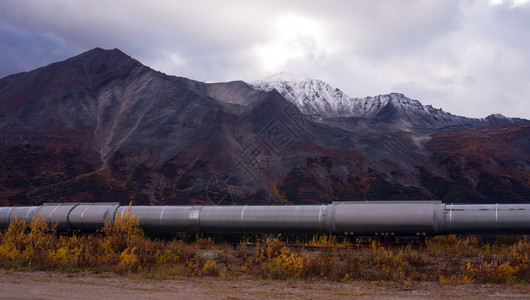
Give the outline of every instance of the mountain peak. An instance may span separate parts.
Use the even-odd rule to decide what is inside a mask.
[[[99,48],[98,47],[71,58],[65,61],[53,64],[64,71],[57,74],[65,75],[65,79],[68,76],[69,68],[72,67],[81,75],[77,78],[86,78],[86,86],[92,88],[97,88],[100,84],[113,79],[124,78],[128,76],[132,70],[138,67],[142,67],[147,68],[137,61],[117,48],[109,50]]]
[[[487,115],[486,119],[507,119],[507,117],[501,114],[492,114],[488,116]]]
[[[258,90],[267,91],[277,90],[281,95],[294,104],[303,112],[307,114],[312,114],[326,116],[342,116],[347,113],[344,111],[351,107],[351,98],[340,90],[332,87],[328,84],[320,80],[302,77],[285,72],[282,72],[268,77],[263,80],[250,83],[252,87]]]
[[[26,100],[18,96],[17,91],[22,91],[27,89],[32,91],[28,96],[45,94],[52,90],[58,95],[62,92],[67,93],[71,91],[82,89],[95,93],[107,83],[113,80],[127,78],[134,69],[141,67],[148,69],[137,61],[118,49],[107,50],[100,48],[95,48],[63,61],[56,62],[29,72],[16,74],[5,78],[0,81],[0,90],[11,91],[8,96],[4,96],[3,100],[3,104],[5,108],[13,109]]]
[[[85,52],[66,60],[66,62],[75,63],[82,63],[98,61],[107,62],[114,64],[118,63],[118,64],[130,62],[138,62],[120,50],[116,48],[108,50],[97,47]]]

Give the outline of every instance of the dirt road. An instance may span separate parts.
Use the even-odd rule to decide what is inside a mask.
[[[333,283],[325,282],[287,281],[258,280],[249,278],[188,278],[172,280],[160,280],[146,279],[139,276],[122,276],[103,274],[91,274],[77,273],[73,274],[42,272],[15,272],[0,270],[0,299],[162,299],[349,299],[353,298],[372,299],[389,299],[462,298],[471,299],[494,298],[507,298],[530,299],[530,285],[514,286],[495,285],[491,286],[481,285],[443,285],[435,283],[415,283],[407,284],[372,282]]]

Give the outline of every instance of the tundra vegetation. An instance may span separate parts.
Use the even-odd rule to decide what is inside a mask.
[[[495,242],[486,243],[482,238],[476,236],[458,237],[454,235],[438,236],[427,240],[424,246],[409,244],[392,245],[369,240],[341,241],[326,235],[315,236],[305,241],[287,241],[285,236],[273,236],[241,240],[235,246],[231,243],[214,241],[213,237],[195,236],[192,241],[180,238],[157,238],[147,236],[139,227],[137,218],[129,215],[116,220],[112,226],[108,225],[98,234],[81,234],[59,235],[39,217],[30,222],[19,220],[12,223],[7,230],[0,232],[0,268],[14,270],[36,270],[120,274],[131,274],[147,278],[166,279],[194,276],[215,276],[233,278],[248,276],[256,278],[267,278],[281,280],[315,280],[347,282],[360,280],[401,282],[426,281],[447,284],[466,284],[470,283],[493,284],[530,284],[530,240],[523,236],[498,236]]]

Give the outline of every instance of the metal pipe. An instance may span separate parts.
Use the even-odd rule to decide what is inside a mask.
[[[429,235],[444,234],[443,204],[439,202],[427,201],[404,201],[400,202],[388,201],[375,201],[373,202],[336,202],[332,204],[334,213],[332,232],[336,234],[367,235],[389,234],[400,235]]]
[[[209,232],[307,232],[328,231],[330,226],[326,218],[327,206],[307,205],[297,205],[295,206],[134,206],[128,207],[122,206],[117,209],[117,215],[122,216],[128,211],[139,218],[140,226],[147,231],[170,231]]]
[[[475,233],[517,233],[526,234],[530,233],[530,204],[490,204],[486,205],[480,204],[473,205],[447,205],[444,212],[446,221],[446,231],[452,233],[466,233],[470,232]]]
[[[372,202],[337,202],[327,205],[254,206],[121,206],[117,203],[76,203],[48,204],[30,207],[0,207],[0,229],[6,229],[13,220],[18,219],[32,220],[38,215],[49,224],[55,224],[60,232],[71,231],[94,232],[101,229],[109,222],[113,222],[116,217],[122,217],[129,213],[138,217],[140,225],[145,231],[152,232],[166,231],[173,232],[304,232],[308,233],[323,232],[341,235],[371,236],[376,235],[440,235],[454,233],[530,234],[530,204],[445,204],[435,201],[376,201]]]

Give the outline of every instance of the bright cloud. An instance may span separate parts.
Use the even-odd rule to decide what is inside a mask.
[[[490,0],[490,5],[495,6],[502,5],[506,3],[510,5],[508,6],[511,8],[515,8],[523,6],[528,4],[529,2],[530,4],[530,0]]]
[[[282,71],[282,67],[284,67],[286,62],[293,59],[301,59],[311,61],[317,61],[325,55],[324,42],[324,33],[322,27],[315,21],[309,18],[293,14],[279,16],[274,24],[272,32],[272,39],[261,45],[256,46],[255,50],[262,67],[266,70],[272,72],[277,72]]]

